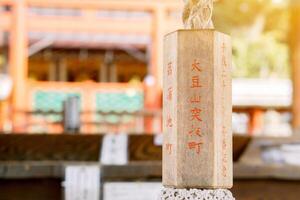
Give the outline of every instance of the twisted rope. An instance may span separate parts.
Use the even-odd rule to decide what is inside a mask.
[[[185,4],[184,10],[183,13],[183,19],[184,27],[187,29],[213,29],[214,27],[212,20],[213,6],[213,0],[184,0]]]

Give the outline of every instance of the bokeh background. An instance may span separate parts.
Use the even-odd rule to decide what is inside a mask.
[[[181,17],[183,1],[175,0],[0,0],[0,199],[104,199],[108,200],[139,199],[152,199],[160,188],[161,174],[162,113],[162,84],[163,38],[166,33],[182,28]],[[231,35],[233,47],[232,75],[233,79],[233,113],[232,122],[234,138],[234,186],[232,190],[237,199],[298,199],[300,190],[300,15],[300,0],[216,0],[214,10],[214,23],[217,30]],[[136,193],[137,188],[142,188],[140,194]]]

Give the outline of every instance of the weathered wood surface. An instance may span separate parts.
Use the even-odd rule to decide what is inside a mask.
[[[300,193],[299,187],[300,189],[300,181],[286,181],[282,180],[262,179],[250,179],[238,180],[234,179],[234,186],[231,190],[234,196],[238,200],[298,200]]]
[[[154,142],[155,136],[147,135],[142,136],[140,135],[131,135],[129,138],[129,142],[128,146],[129,150],[129,161],[161,161],[162,159],[162,150],[161,146],[157,145],[154,144]]]
[[[61,184],[63,180],[61,179],[45,178],[41,179],[25,179],[5,180],[1,180],[0,178],[0,199],[3,200],[58,200],[63,199],[63,188]]]
[[[239,136],[235,136],[233,141],[234,147],[234,155],[239,161],[234,164],[234,178],[239,179],[265,179],[270,178],[290,180],[300,180],[300,171],[299,167],[295,166],[281,165],[283,166],[264,164],[260,158],[260,148],[258,144],[267,142],[274,145],[286,142],[300,142],[300,139],[285,139],[281,138],[270,140],[272,139],[257,138],[248,146],[247,141],[251,140],[247,137]],[[130,154],[129,159],[129,164],[122,166],[114,166],[110,165],[106,166],[102,166],[103,176],[109,180],[132,179],[144,179],[151,178],[160,179],[162,175],[161,169],[162,167],[161,160],[157,160],[162,151],[161,147],[158,147],[153,144],[154,136],[147,136],[142,135],[138,136],[133,136],[134,139],[130,139],[129,150]],[[41,178],[45,177],[62,178],[64,173],[64,167],[68,165],[82,165],[97,164],[98,161],[89,162],[47,161],[38,160],[40,161],[12,160],[15,158],[10,158],[10,161],[0,161],[0,178],[12,179],[21,178]],[[241,155],[245,148],[247,149],[239,160],[237,156]],[[88,134],[84,137],[90,137]],[[28,137],[29,140],[32,137]],[[34,144],[33,149],[36,144]]]
[[[284,144],[300,144],[300,137],[294,137],[292,138],[257,138],[251,141],[240,159],[238,163],[236,163],[234,167],[235,177],[244,179],[249,178],[270,178],[288,180],[300,180],[300,167],[296,165],[293,165],[281,163],[266,163],[263,159],[262,155],[264,150],[268,147],[279,147]]]
[[[0,161],[37,161],[41,160],[58,161],[98,161],[101,145],[102,135],[90,135],[87,137],[84,135],[6,135],[0,134]]]
[[[231,115],[232,111],[231,88],[231,44],[230,39],[227,35],[211,30],[180,30],[169,34],[165,37],[164,52],[164,102],[163,120],[164,136],[163,159],[163,185],[179,188],[228,188],[232,187],[232,144]]]
[[[109,165],[105,166],[102,166],[101,170],[102,172],[102,176],[103,180],[110,181],[134,180],[154,180],[161,181],[162,173],[162,166],[161,162],[153,161],[149,161],[147,162],[138,162],[130,163],[126,165],[122,166],[113,166]]]
[[[247,148],[249,143],[250,143],[252,139],[251,136],[235,135],[233,137],[233,160],[234,162],[238,162],[240,158],[244,152]]]
[[[102,176],[113,179],[126,179],[142,177],[150,177],[160,179],[162,175],[161,169],[162,147],[154,143],[155,137],[157,136],[149,135],[130,135],[129,137],[128,152],[129,164],[122,166],[103,166],[102,169],[104,172]],[[88,161],[80,160],[76,161],[76,160],[71,161],[65,160],[52,160],[52,154],[48,154],[41,156],[36,156],[37,151],[33,151],[33,149],[37,149],[40,145],[39,143],[31,143],[31,145],[22,146],[22,152],[33,152],[24,160],[23,156],[21,161],[18,154],[19,150],[12,154],[7,154],[6,160],[0,160],[0,178],[8,178],[6,179],[15,178],[39,178],[48,177],[59,178],[63,177],[64,171],[64,166],[69,165],[77,165],[100,164],[97,159]],[[0,154],[3,155],[8,151],[3,151],[3,149],[19,149],[14,145],[26,144],[28,140],[32,140],[32,135],[25,135],[21,138],[17,135],[2,135],[1,140]],[[234,156],[237,160],[247,146],[248,141],[250,140],[249,137],[239,136],[235,136],[233,141],[234,143]],[[43,148],[47,148],[52,149],[53,143],[50,138],[49,142],[45,142]],[[63,142],[66,137],[63,135],[56,135]],[[93,152],[87,152],[89,153],[97,155],[98,151],[99,150],[95,149]],[[92,146],[97,145],[100,140],[94,140]],[[18,139],[19,141],[15,143],[8,142],[15,139],[14,138]],[[79,144],[82,137],[75,137]],[[83,135],[87,138],[96,138],[90,135]],[[42,136],[51,138],[54,136],[48,135],[44,135]],[[62,156],[61,148],[57,149]],[[76,159],[76,155],[72,155],[71,157]],[[34,158],[39,158],[39,160],[34,160]],[[44,153],[39,152],[40,155]],[[62,158],[67,156],[63,155]],[[86,153],[86,151],[81,153]]]
[[[300,195],[300,181],[291,181],[273,180],[261,179],[263,180],[256,179],[248,180],[234,180],[234,186],[231,190],[234,196],[238,200],[294,200],[298,200]],[[64,179],[58,179],[48,178],[46,179],[30,179],[8,180],[0,180],[0,199],[7,200],[13,199],[32,200],[62,200],[64,191],[62,186],[61,188],[61,183]]]
[[[24,135],[16,135],[0,134],[0,162],[7,161],[62,161],[98,161],[99,152],[102,145],[101,142],[103,136],[99,135],[32,135],[28,134]],[[154,145],[155,135],[148,135],[144,134],[142,135],[129,135],[129,143],[128,147],[129,155],[129,161],[133,162],[138,161],[162,161],[162,146],[155,144]],[[235,135],[233,138],[233,156],[237,162],[241,155],[251,139],[251,137]],[[90,145],[89,149],[84,149],[78,154],[79,148],[83,149],[85,145],[81,143],[87,143]],[[66,143],[67,147],[63,147]],[[76,147],[78,145],[82,147]],[[72,149],[74,145],[75,149]]]
[[[76,162],[46,161],[0,161],[0,199],[26,199],[34,200],[47,199],[59,199],[63,197],[63,187],[60,186],[64,176],[64,166],[71,164],[74,165],[84,165],[95,164],[95,162]],[[293,200],[297,200],[299,196],[300,179],[299,168],[283,166],[269,166],[245,164],[236,163],[234,167],[234,186],[231,190],[236,199],[249,200],[258,200],[262,199],[271,200],[278,199]],[[123,166],[101,166],[102,176],[102,181],[156,181],[160,182],[162,174],[160,161],[155,161],[154,155],[157,150],[151,150],[153,147],[154,136],[146,136],[145,143],[141,142],[145,136],[140,134],[136,139],[130,140],[130,145],[137,146],[133,149],[144,149],[143,151],[149,153],[138,153],[139,156],[133,154],[130,159],[132,161]],[[236,136],[234,139],[234,154],[239,155],[238,150],[247,146],[248,137]],[[275,144],[286,142],[299,142],[300,140],[279,138],[273,140]],[[257,142],[272,140],[268,139],[254,139],[254,141],[249,147],[249,151]],[[29,140],[31,139],[30,135],[25,135]],[[241,162],[246,158],[242,158],[238,160]],[[3,135],[3,139],[10,135]],[[59,137],[63,140],[62,134],[57,137]],[[91,135],[85,135],[84,137],[91,137]],[[247,147],[245,155],[249,152]],[[76,138],[80,141],[80,136]],[[32,144],[34,146],[39,144]]]
[[[43,178],[47,177],[58,178],[62,178],[64,174],[64,167],[70,165],[83,165],[98,164],[93,162],[26,162],[0,162],[0,179],[37,178]],[[234,163],[234,178],[237,179],[271,179],[296,181],[300,181],[300,169],[298,166],[280,165],[282,166],[274,165],[255,165],[239,163]],[[120,180],[124,179],[128,180],[137,179],[147,179],[151,178],[158,179],[162,178],[162,166],[161,162],[155,161],[143,161],[141,162],[132,162],[126,165],[119,166],[111,165],[107,165],[100,167],[103,172],[102,176],[110,180]]]

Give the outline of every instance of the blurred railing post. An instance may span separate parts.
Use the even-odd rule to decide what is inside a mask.
[[[12,101],[13,115],[13,126],[14,132],[21,131],[24,123],[25,125],[25,113],[21,113],[26,109],[27,84],[28,64],[27,47],[28,43],[27,30],[27,9],[26,0],[14,0],[12,7],[12,21],[10,29],[9,52],[9,72],[13,80],[13,89],[11,101]]]

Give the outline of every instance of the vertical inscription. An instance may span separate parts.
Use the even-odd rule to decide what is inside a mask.
[[[189,120],[191,125],[190,126],[188,132],[188,141],[187,146],[188,150],[189,150],[199,155],[201,153],[201,149],[203,145],[203,140],[201,128],[203,110],[201,107],[201,97],[199,94],[200,91],[203,86],[201,82],[201,73],[203,69],[200,64],[200,61],[196,59],[193,59],[192,64],[190,64],[190,71],[191,75],[190,80],[190,93],[189,91],[190,96],[187,97],[188,104],[189,108]]]
[[[225,42],[222,42],[221,51],[221,71],[222,91],[223,91],[221,94],[221,107],[222,121],[223,119],[222,126],[222,139],[221,144],[222,144],[221,148],[222,158],[221,164],[222,166],[221,173],[223,177],[227,177],[228,173],[228,168],[227,170],[228,162],[228,153],[227,151],[228,147],[227,140],[228,134],[227,136],[228,131],[226,125],[226,111],[224,106],[225,106],[227,102],[226,103],[225,93],[227,90],[228,84],[227,86],[228,81],[228,77],[229,78],[227,74],[228,72],[228,65],[226,57],[227,46],[226,46]]]
[[[163,183],[165,186],[178,188],[228,188],[232,187],[231,138],[231,83],[230,76],[231,58],[230,51],[231,47],[229,39],[226,35],[214,31],[208,30],[191,31],[187,30],[180,30],[166,35],[164,47],[165,50],[163,71],[164,69],[163,116],[164,141],[163,148]]]
[[[165,126],[166,134],[170,135],[174,131],[172,131],[174,127],[174,117],[172,114],[172,106],[174,105],[173,98],[174,100],[173,90],[174,70],[174,65],[173,61],[168,61],[167,66],[165,66],[167,70],[166,71],[167,73],[165,91],[166,104],[164,106],[166,107],[166,111]],[[168,137],[169,139],[168,138],[169,141],[166,141],[165,146],[167,154],[168,155],[172,155],[173,153],[173,147],[174,145],[171,140],[172,137]]]

